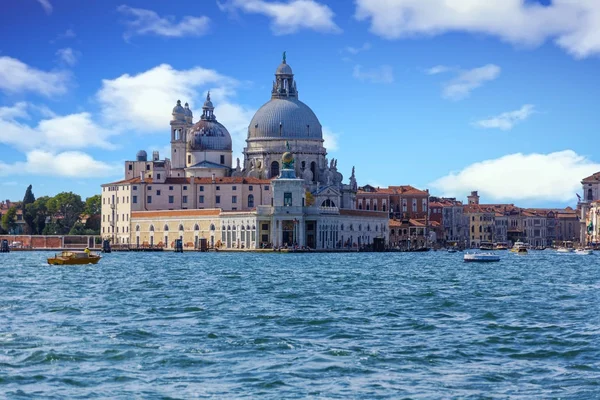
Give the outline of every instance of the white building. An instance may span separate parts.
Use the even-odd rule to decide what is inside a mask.
[[[137,152],[136,161],[125,161],[125,180],[102,185],[102,235],[116,243],[138,246],[146,245],[172,247],[174,239],[181,238],[190,247],[197,247],[198,239],[206,239],[210,245],[228,248],[257,248],[269,245],[275,246],[296,245],[320,249],[369,246],[377,238],[387,244],[387,212],[355,210],[357,186],[353,168],[348,184],[344,184],[335,159],[328,161],[320,122],[312,110],[298,99],[298,91],[291,68],[286,62],[285,53],[282,63],[277,67],[270,100],[258,110],[250,122],[244,155],[244,165],[232,166],[232,151],[231,136],[225,127],[217,121],[209,93],[204,104],[201,119],[195,124],[187,102],[183,108],[179,100],[173,110],[170,124],[171,138],[171,158],[161,159],[156,151],[149,162],[144,150]]]

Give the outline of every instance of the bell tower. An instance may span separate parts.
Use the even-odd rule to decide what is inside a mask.
[[[181,105],[181,101],[177,99],[177,103],[172,112],[172,119],[170,123],[171,127],[171,163],[174,176],[183,176],[183,170],[185,167],[186,137],[186,129],[188,125],[186,118],[186,110]]]

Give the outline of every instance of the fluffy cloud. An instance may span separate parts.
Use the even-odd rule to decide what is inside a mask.
[[[94,159],[89,155],[85,153],[77,151],[71,151],[59,153],[54,153],[42,150],[32,150],[26,154],[26,161],[9,164],[0,162],[0,176],[31,175],[37,175],[57,177],[79,178],[100,177],[106,177],[119,175],[122,171],[120,165],[112,165]]]
[[[124,34],[124,38],[127,40],[135,35],[155,35],[169,37],[202,36],[208,32],[210,24],[210,19],[205,16],[196,17],[186,16],[177,24],[172,16],[161,17],[155,12],[150,10],[130,7],[126,5],[122,5],[117,8],[117,11],[124,15],[133,18],[126,21],[127,30]]]
[[[550,201],[569,201],[580,188],[581,179],[600,170],[600,165],[570,150],[545,154],[525,154],[519,153],[507,155],[499,158],[480,162],[468,166],[458,173],[452,173],[435,181],[431,185],[444,195],[461,197],[472,190],[479,190],[480,194],[491,201],[523,200]]]
[[[49,0],[37,0],[44,9],[45,12],[49,15],[52,13],[53,9],[53,7]]]
[[[235,90],[240,84],[237,80],[220,74],[213,70],[198,67],[187,70],[176,70],[169,65],[164,64],[133,76],[126,74],[112,80],[104,80],[101,88],[96,96],[101,105],[103,118],[118,129],[130,129],[142,132],[168,132],[171,111],[178,99],[189,103],[194,112],[195,121],[199,118],[207,89],[211,89],[211,95],[218,121],[225,125],[232,136],[234,152],[241,152],[247,132],[247,128],[255,110],[236,103],[232,100],[236,93]]]
[[[54,72],[46,72],[29,66],[19,60],[5,56],[0,58],[0,89],[10,93],[34,92],[46,96],[50,96],[65,93],[67,90],[68,74],[62,71]]]
[[[521,0],[488,1],[470,0],[356,0],[357,6],[355,16],[358,20],[370,20],[370,28],[373,33],[388,39],[393,39],[423,35],[429,36],[442,34],[448,32],[464,32],[488,34],[514,44],[530,46],[536,46],[549,39],[554,39],[556,43],[578,58],[600,53],[600,31],[597,27],[600,23],[600,3],[596,0],[553,0],[550,6]]]
[[[510,130],[517,124],[525,120],[535,112],[535,105],[527,104],[524,105],[518,110],[503,113],[499,115],[490,118],[477,121],[473,124],[474,126],[487,129],[494,128],[504,130]]]
[[[378,67],[365,70],[361,65],[355,65],[353,71],[353,77],[361,81],[367,81],[373,83],[381,83],[388,84],[394,82],[394,78],[393,71],[392,67],[388,65],[383,65]]]
[[[355,55],[362,52],[367,51],[371,49],[371,44],[367,42],[365,42],[361,47],[357,47],[347,46],[345,49],[346,52],[350,54]]]
[[[245,13],[262,14],[272,19],[271,28],[274,33],[278,35],[292,34],[302,29],[308,29],[320,32],[329,33],[340,33],[341,29],[333,21],[334,13],[329,7],[314,0],[293,0],[286,2],[269,2],[262,0],[231,0],[224,3],[219,3],[220,10],[234,12],[240,10]]]
[[[20,102],[11,107],[0,107],[0,142],[22,150],[29,150],[37,148],[56,149],[76,149],[90,147],[98,147],[108,149],[115,147],[108,142],[108,138],[116,132],[99,127],[94,121],[90,114],[85,112],[63,116],[57,116],[44,107],[35,106],[25,102]],[[24,119],[31,119],[29,110],[34,111],[45,117],[40,120],[35,126],[23,122]]]
[[[64,48],[57,50],[56,54],[62,62],[70,66],[74,66],[77,62],[80,55],[80,53],[76,51],[75,51],[71,48]]]
[[[468,97],[473,90],[481,86],[485,83],[496,79],[500,75],[501,69],[499,66],[493,64],[489,64],[484,66],[460,72],[455,78],[444,85],[443,92],[443,96],[449,99],[458,100]]]
[[[338,150],[339,148],[338,144],[339,134],[334,132],[328,128],[327,127],[323,127],[323,132],[324,146],[328,151],[329,152],[334,152]]]
[[[425,72],[429,75],[435,75],[447,72],[452,70],[452,68],[447,66],[442,65],[438,65],[436,66],[435,66],[426,70]]]

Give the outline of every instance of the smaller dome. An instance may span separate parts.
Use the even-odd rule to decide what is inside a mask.
[[[181,101],[177,100],[177,105],[173,108],[172,112],[173,120],[184,120],[185,118],[185,110],[181,105]]]
[[[143,150],[141,150],[137,152],[136,156],[136,160],[139,161],[147,161],[147,152]]]
[[[278,75],[293,75],[293,73],[291,67],[284,61],[278,66],[276,71],[275,74]]]
[[[186,102],[185,104],[184,113],[186,117],[193,117],[193,114],[190,108],[189,109],[189,104]]]

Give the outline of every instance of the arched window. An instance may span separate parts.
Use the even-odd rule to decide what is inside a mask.
[[[231,230],[231,226],[228,225],[227,228],[228,231]]]
[[[367,202],[366,209],[367,211],[370,210],[370,206]]]
[[[391,235],[395,235],[395,231],[393,228],[391,231]]]
[[[312,173],[313,178],[313,182],[317,182],[317,175],[316,164],[313,160],[313,162],[311,162],[310,169]]]
[[[140,226],[138,225],[136,225],[136,232],[139,232],[140,230]]]
[[[321,207],[335,207],[335,203],[329,199],[326,199],[326,200],[322,202]]]
[[[183,225],[181,223],[179,226],[179,230],[178,228],[179,231],[183,231],[184,229]]]
[[[382,206],[382,211],[385,212],[386,210],[386,206],[384,203]]]
[[[587,194],[588,192],[587,196],[587,200],[591,201],[592,199],[593,201],[593,192],[591,188],[589,188]]]
[[[194,231],[199,231],[199,225],[197,224],[195,224],[194,229]]]
[[[254,206],[254,198],[253,194],[249,194],[248,197],[248,206],[249,208],[253,208]]]
[[[377,211],[377,205],[375,202],[373,210],[376,211]]]
[[[152,232],[154,232],[154,230],[155,230],[153,225],[151,225],[149,230]]]
[[[270,171],[270,177],[273,178],[279,176],[279,164],[277,161],[273,161],[271,164]]]
[[[362,203],[363,202],[359,203],[359,208],[358,206],[359,210],[362,210]]]
[[[169,231],[169,228],[167,224],[165,224],[164,227],[163,231],[164,230],[165,231]]]
[[[210,226],[210,230],[213,231],[215,231],[216,228],[214,224],[211,224]]]

